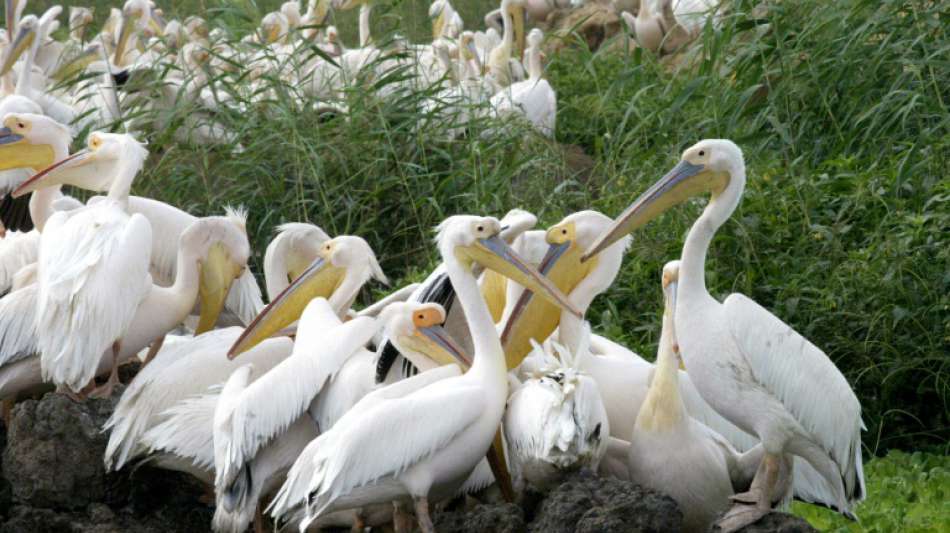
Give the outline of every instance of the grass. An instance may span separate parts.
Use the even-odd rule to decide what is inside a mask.
[[[829,533],[887,533],[899,531],[903,533],[934,533],[950,531],[950,458],[938,455],[892,451],[886,457],[876,458],[867,463],[865,472],[868,483],[868,499],[857,508],[860,523],[851,522],[826,509],[797,502],[792,505],[792,512],[804,518],[818,530]]]
[[[516,205],[536,212],[545,226],[576,210],[592,207],[613,216],[675,163],[681,150],[703,137],[731,137],[745,150],[750,178],[741,207],[715,239],[707,261],[708,286],[717,297],[737,290],[751,296],[822,348],[846,375],[861,400],[868,429],[864,441],[868,457],[899,449],[947,453],[950,436],[950,180],[945,176],[950,165],[950,46],[946,5],[932,1],[874,0],[767,2],[765,13],[752,13],[753,2],[735,0],[717,30],[710,28],[678,68],[644,53],[592,52],[578,45],[550,58],[546,74],[559,94],[557,143],[549,143],[516,124],[487,139],[476,134],[487,126],[476,123],[470,136],[452,141],[416,109],[427,93],[400,92],[385,100],[364,89],[346,93],[349,115],[323,122],[282,90],[272,101],[220,118],[238,133],[245,150],[238,158],[221,149],[173,143],[171,133],[191,111],[187,106],[169,112],[169,128],[149,133],[152,159],[134,189],[200,214],[219,213],[226,202],[250,207],[249,230],[259,261],[274,224],[309,219],[333,234],[354,233],[367,238],[396,284],[421,278],[435,262],[431,228],[449,214],[468,212],[500,215]],[[660,297],[657,280],[662,263],[678,255],[684,234],[704,203],[698,200],[662,216],[639,232],[617,283],[588,313],[595,329],[650,357],[658,340]],[[189,15],[202,5],[217,24],[226,24],[239,35],[276,3],[187,1],[165,11]],[[872,487],[905,492],[906,478],[891,488],[887,472],[912,464],[945,481],[946,461],[922,455],[909,456],[893,452],[867,466]],[[374,29],[397,30],[418,40],[426,37],[425,2],[408,0],[378,8]],[[475,27],[492,2],[465,2],[466,25]],[[354,44],[355,17],[350,13],[337,18],[347,44]],[[911,504],[901,520],[914,520],[923,507]],[[871,516],[887,512],[877,500],[865,506]]]

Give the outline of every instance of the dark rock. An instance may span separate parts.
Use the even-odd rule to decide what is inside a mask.
[[[521,533],[527,530],[522,510],[516,504],[502,504],[478,505],[470,510],[443,512],[436,515],[434,524],[437,532],[444,533],[458,533],[473,532],[496,533]]]
[[[37,400],[26,400],[15,408],[7,447],[3,455],[3,477],[11,482],[13,506],[0,527],[0,533],[36,532],[101,533],[144,533],[209,531],[213,510],[199,500],[205,490],[200,482],[183,473],[167,471],[144,466],[106,474],[102,459],[108,435],[100,431],[121,395],[121,385],[110,399],[77,403],[60,394],[50,393]],[[3,512],[2,487],[0,483],[0,512]]]
[[[599,477],[589,472],[580,472],[573,475],[548,495],[541,504],[530,527],[531,532],[558,533],[600,533],[669,532],[682,530],[682,515],[673,499],[667,496],[625,481]]]
[[[12,506],[12,491],[9,483],[3,475],[2,462],[2,454],[0,456],[0,519],[7,516]],[[7,429],[4,422],[0,419],[0,454],[6,446],[6,437]]]
[[[116,477],[105,473],[101,459],[109,436],[100,431],[121,394],[123,387],[118,387],[111,398],[78,403],[61,394],[50,393],[37,400],[25,400],[15,407],[8,435],[8,444],[3,455],[3,473],[12,486],[13,499],[18,503],[41,507],[60,509],[81,509],[93,502],[110,502],[115,495],[110,489],[115,485]]]
[[[819,533],[807,521],[801,518],[790,514],[773,511],[754,523],[740,529],[735,533]]]

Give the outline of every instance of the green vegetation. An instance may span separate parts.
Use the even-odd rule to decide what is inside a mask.
[[[892,450],[886,457],[876,458],[866,463],[865,472],[868,483],[868,499],[856,509],[860,523],[851,522],[826,509],[797,502],[793,504],[792,511],[807,520],[822,532],[931,533],[950,531],[950,461],[949,457],[919,453],[911,454]]]
[[[433,93],[400,91],[384,100],[362,87],[347,92],[348,115],[322,121],[283,87],[271,101],[218,117],[237,132],[245,151],[237,157],[219,148],[177,145],[170,134],[192,110],[184,106],[169,112],[170,126],[149,135],[153,157],[134,191],[167,201],[199,214],[219,213],[225,203],[247,205],[257,267],[273,227],[283,221],[310,220],[333,234],[355,233],[369,240],[395,284],[420,279],[435,262],[430,229],[447,215],[464,211],[500,215],[515,206],[533,210],[546,226],[576,210],[592,207],[614,216],[674,163],[682,149],[705,137],[729,137],[745,149],[750,183],[741,207],[714,242],[707,263],[709,289],[720,297],[737,290],[750,295],[826,351],[852,383],[865,409],[867,458],[897,448],[946,454],[950,432],[950,184],[950,45],[946,4],[927,0],[766,1],[767,11],[751,13],[755,2],[736,0],[718,30],[707,29],[698,45],[675,65],[640,52],[589,51],[577,45],[549,58],[546,73],[559,95],[557,143],[550,143],[517,124],[484,138],[487,124],[476,123],[466,137],[450,141],[436,115],[419,112],[419,102]],[[638,233],[622,273],[612,290],[597,300],[589,315],[595,329],[646,355],[654,353],[659,330],[660,292],[657,281],[662,263],[678,255],[685,232],[704,204],[699,200],[668,213]],[[872,500],[859,511],[869,531],[931,531],[948,522],[946,457],[893,452],[866,465]],[[165,9],[186,16],[202,5],[214,23],[228,24],[238,37],[277,3],[189,1]],[[380,9],[374,29],[395,29],[419,41],[427,37],[424,0],[407,1]],[[477,26],[492,1],[462,3],[467,26]],[[845,527],[819,510],[795,508],[823,528]],[[349,13],[336,19],[348,44],[354,44],[355,16]],[[394,83],[394,77],[368,81],[377,89]]]

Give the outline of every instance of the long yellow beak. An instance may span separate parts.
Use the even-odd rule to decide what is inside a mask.
[[[7,53],[4,58],[3,64],[0,67],[0,76],[7,75],[19,58],[32,44],[36,37],[36,32],[34,27],[30,27],[21,29],[14,40],[9,46]]]
[[[44,168],[53,163],[54,155],[52,146],[44,144],[33,145],[20,135],[14,134],[7,128],[0,128],[0,170],[23,168],[33,169]]]
[[[107,184],[111,178],[104,170],[93,164],[97,159],[96,152],[86,149],[78,152],[60,161],[53,163],[25,181],[11,193],[12,197],[16,198],[42,188],[64,184],[83,184],[83,187],[92,190],[101,190],[102,186],[92,186],[92,181],[97,180]]]
[[[131,15],[127,16],[123,13],[120,29],[120,33],[118,41],[116,45],[113,58],[113,62],[118,66],[124,66],[124,56],[127,49],[127,45],[137,21],[137,17]]]
[[[101,43],[95,42],[86,46],[78,55],[59,67],[51,76],[55,81],[61,81],[69,79],[84,71],[92,63],[101,56]]]
[[[505,351],[508,368],[515,368],[532,349],[531,340],[542,342],[550,336],[558,326],[560,319],[560,309],[544,299],[534,297],[533,292],[524,291],[516,303],[502,332],[501,341]],[[554,283],[564,294],[570,294],[580,281],[584,279],[595,266],[594,262],[580,263],[581,250],[573,240],[559,244],[551,244],[539,267],[540,272]]]
[[[440,8],[436,17],[432,24],[433,40],[437,39],[441,36],[445,23],[445,7]]]
[[[518,5],[512,5],[510,8],[514,28],[514,47],[513,54],[515,58],[521,60],[523,56],[526,42],[525,25],[525,7]]]
[[[232,359],[298,320],[309,302],[313,299],[319,297],[329,298],[342,282],[345,275],[345,269],[335,266],[329,261],[319,257],[302,275],[295,280],[271,302],[262,311],[248,326],[228,352],[228,357]]]
[[[553,283],[511,249],[498,235],[492,237],[478,240],[472,245],[458,248],[456,253],[461,254],[487,268],[499,273],[545,298],[554,304],[573,313],[579,317],[583,315]]]
[[[419,328],[411,335],[400,339],[400,344],[411,350],[422,354],[441,366],[449,364],[458,364],[466,371],[472,364],[471,358],[441,325],[436,324]],[[404,354],[417,366],[411,355]]]
[[[199,320],[195,333],[197,335],[213,329],[224,307],[226,299],[232,284],[243,272],[243,266],[233,261],[224,245],[220,243],[215,243],[210,246],[207,257],[200,264],[199,294],[200,310]]]
[[[645,192],[619,216],[605,233],[599,237],[587,252],[580,259],[586,261],[624,236],[641,227],[667,210],[693,196],[706,192],[711,192],[715,195],[722,191],[728,183],[729,177],[728,173],[716,172],[705,169],[704,165],[695,165],[683,160]]]
[[[5,0],[5,19],[8,31],[8,35],[12,35],[16,29],[15,26],[19,0]]]

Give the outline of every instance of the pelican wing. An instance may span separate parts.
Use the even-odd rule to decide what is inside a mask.
[[[219,398],[218,387],[214,386],[209,393],[183,399],[161,413],[164,420],[146,431],[141,441],[147,445],[149,453],[167,452],[181,458],[189,459],[196,468],[209,471],[215,468],[215,461],[213,435],[213,426],[215,411]]]
[[[365,413],[373,413],[377,407],[384,406],[387,402],[401,399],[444,379],[461,375],[461,371],[457,365],[444,365],[380,388],[368,394],[341,417],[333,428],[310,443],[300,455],[287,475],[287,479],[271,506],[272,516],[282,516],[298,505],[306,502],[309,496],[315,473],[312,466],[326,460],[327,450],[334,449],[336,440],[347,431],[345,427],[357,425]]]
[[[152,233],[149,221],[140,215],[129,216],[116,204],[70,212],[57,212],[49,220],[41,239],[38,266],[39,293],[36,323],[37,329],[50,333],[37,337],[44,379],[79,390],[94,377],[101,357],[127,330],[139,304],[152,287],[148,271]]]
[[[286,429],[304,413],[329,380],[339,371],[345,361],[371,339],[376,327],[375,319],[367,317],[359,317],[341,324],[327,301],[321,298],[311,301],[302,316],[292,355],[259,379],[236,392],[233,408],[216,423],[216,435],[231,443],[223,463],[216,465],[218,478],[216,485],[227,486],[245,463],[255,456],[261,448]]]
[[[844,483],[846,494],[849,500],[862,500],[865,493],[862,465],[860,432],[864,427],[860,403],[845,378],[826,354],[767,310],[752,300],[740,294],[732,294],[724,301],[724,311],[728,319],[733,340],[750,366],[755,380],[783,404],[787,410],[835,462]]]
[[[301,476],[301,470],[310,472],[309,492],[316,492],[311,507],[314,515],[319,515],[338,499],[350,496],[353,491],[396,476],[444,447],[478,419],[482,409],[482,390],[475,387],[458,388],[446,383],[437,383],[402,397],[379,402],[366,409],[352,408],[331,430],[308,445],[288,474],[288,484],[294,475]]]
[[[22,288],[11,293],[0,299],[0,367],[13,363],[37,353],[35,322],[36,299],[39,288],[34,284]]]

